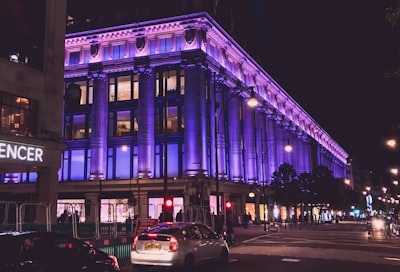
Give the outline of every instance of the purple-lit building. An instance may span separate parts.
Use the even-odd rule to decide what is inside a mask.
[[[81,88],[80,101],[74,106],[73,99],[65,105],[63,137],[67,148],[63,154],[60,172],[59,203],[80,203],[77,207],[81,209],[100,201],[113,209],[102,209],[102,220],[121,221],[133,213],[158,218],[165,195],[174,196],[175,213],[181,208],[190,219],[195,219],[199,206],[212,212],[223,211],[225,201],[232,201],[235,215],[247,212],[263,220],[263,205],[261,205],[261,188],[269,183],[273,172],[283,163],[290,163],[298,173],[310,172],[315,165],[326,165],[337,178],[345,178],[347,153],[280,86],[256,61],[205,12],[68,34],[65,40],[65,93]],[[255,96],[259,103],[255,108],[248,107],[247,101]],[[284,146],[289,143],[293,149],[290,153],[284,151]],[[249,197],[249,192],[255,192],[255,197]]]

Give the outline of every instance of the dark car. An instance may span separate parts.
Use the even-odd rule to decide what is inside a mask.
[[[120,270],[117,258],[91,246],[90,244],[65,234],[53,232],[41,232],[34,231],[30,232],[9,232],[0,234],[0,272],[79,272],[83,271],[88,272],[111,272]]]

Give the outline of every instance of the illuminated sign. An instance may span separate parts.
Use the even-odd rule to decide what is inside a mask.
[[[20,143],[10,142],[4,141],[0,141],[0,159],[7,159],[24,161],[33,162],[43,162],[43,148],[38,146],[28,145]]]

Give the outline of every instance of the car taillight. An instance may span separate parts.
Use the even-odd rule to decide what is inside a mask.
[[[158,237],[158,235],[153,233],[149,233],[148,236],[149,238],[154,239]]]
[[[137,235],[134,239],[133,243],[132,244],[132,250],[136,250],[136,245],[138,240],[138,236]]]
[[[176,252],[178,249],[178,242],[176,238],[172,236],[170,239],[169,246],[169,250],[172,252]]]

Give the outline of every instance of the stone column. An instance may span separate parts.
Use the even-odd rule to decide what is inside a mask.
[[[255,109],[247,107],[243,107],[243,126],[244,138],[245,148],[244,152],[245,156],[245,178],[248,183],[253,183],[257,181],[257,166],[256,154],[255,131]]]
[[[215,102],[217,106],[215,111],[216,115],[216,133],[212,135],[212,138],[217,138],[213,140],[216,141],[216,145],[214,147],[218,153],[218,178],[222,179],[226,179],[226,149],[225,151],[226,146],[225,141],[226,141],[225,136],[225,109],[226,105],[224,103],[224,95],[226,91],[227,87],[222,83],[221,79],[217,79],[216,86],[216,100]]]
[[[102,72],[102,67],[90,67],[88,77],[93,80],[93,93],[92,116],[92,130],[90,142],[91,153],[90,168],[90,180],[105,180],[106,167],[107,139],[108,106],[108,80],[107,75]]]
[[[243,163],[242,137],[241,123],[240,112],[240,101],[239,97],[235,96],[230,99],[228,103],[228,107],[227,111],[228,115],[228,136],[230,145],[229,155],[230,153],[230,168],[231,178],[235,181],[243,181]]]
[[[47,214],[49,215],[52,223],[57,223],[57,216],[56,212],[58,195],[58,176],[57,169],[52,167],[41,167],[38,172],[38,177],[36,185],[37,186],[38,202],[41,203],[37,208],[36,211],[35,223],[45,225],[47,222]]]
[[[95,223],[97,218],[96,216],[97,212],[98,210],[99,212],[97,201],[98,203],[98,197],[99,197],[98,193],[86,193],[85,196],[85,222],[88,223]]]
[[[154,168],[154,161],[155,137],[154,133],[155,129],[155,113],[154,96],[155,92],[154,79],[154,73],[152,69],[148,68],[149,69],[138,69],[139,73],[139,90],[138,113],[138,128],[139,126],[138,135],[138,178],[147,178],[153,175],[152,171]]]
[[[276,147],[273,141],[276,137],[275,130],[276,132],[276,125],[274,117],[272,115],[272,118],[268,118],[266,122],[267,122],[266,127],[267,131],[266,138],[266,151],[267,155],[266,158],[267,162],[266,175],[269,183],[271,180],[272,175],[275,170],[276,170],[277,166]]]
[[[185,174],[190,176],[203,175],[207,174],[207,139],[206,134],[207,130],[206,121],[206,93],[205,74],[204,69],[201,64],[189,59],[185,67],[185,91],[184,102],[185,124],[184,134],[185,156],[185,161],[184,170]]]

